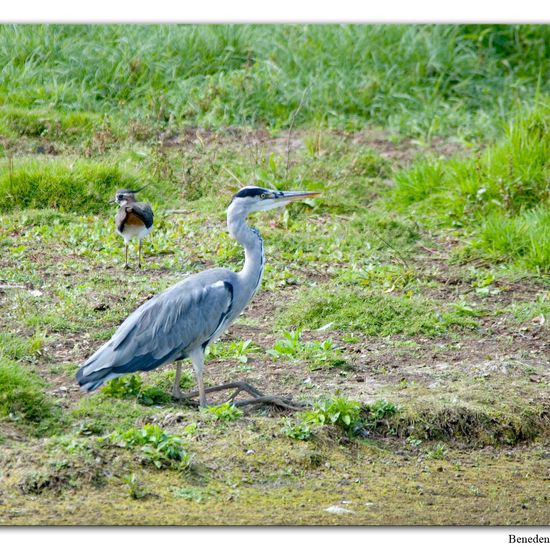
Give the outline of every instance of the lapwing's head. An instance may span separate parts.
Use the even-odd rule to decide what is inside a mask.
[[[120,206],[124,206],[129,203],[135,202],[135,195],[147,186],[142,187],[134,190],[128,189],[123,189],[117,190],[114,198],[109,202],[118,204]]]

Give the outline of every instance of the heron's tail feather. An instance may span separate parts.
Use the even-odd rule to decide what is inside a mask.
[[[90,392],[98,388],[111,379],[126,374],[123,372],[117,372],[112,368],[106,368],[99,370],[89,372],[88,365],[84,365],[76,372],[76,379],[83,391]],[[85,373],[88,369],[88,374]]]
[[[148,371],[154,369],[171,360],[177,358],[177,354],[172,354],[159,358],[155,357],[151,354],[147,354],[131,358],[130,360],[121,364],[105,364],[106,360],[98,352],[83,365],[79,369],[76,374],[76,379],[82,390],[89,392],[98,388],[111,379],[138,371]]]

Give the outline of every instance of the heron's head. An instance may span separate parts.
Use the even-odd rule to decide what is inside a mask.
[[[291,202],[320,196],[320,192],[298,191],[285,191],[271,190],[254,186],[248,186],[239,190],[233,197],[230,205],[228,211],[245,215],[252,212],[269,210],[275,208],[285,206]]]

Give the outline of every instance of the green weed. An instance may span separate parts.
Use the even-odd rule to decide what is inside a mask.
[[[128,376],[115,378],[106,383],[102,389],[103,393],[109,396],[123,399],[135,397],[140,404],[148,406],[165,404],[171,401],[171,396],[162,389],[154,386],[144,386],[141,378],[137,374]]]
[[[433,460],[440,460],[444,459],[447,452],[447,450],[444,444],[440,443],[438,443],[431,449],[426,453],[426,457]]]
[[[206,358],[225,359],[237,359],[240,363],[245,364],[248,362],[248,355],[260,351],[260,348],[250,340],[240,340],[231,342],[228,344],[220,342],[216,342],[208,346],[206,354]]]
[[[285,331],[283,334],[283,338],[278,340],[270,350],[268,350],[268,354],[269,354],[276,358],[283,356],[297,356],[302,348],[301,335],[301,331]]]
[[[142,381],[139,375],[130,375],[128,376],[124,376],[111,379],[103,386],[101,390],[104,394],[112,397],[121,398],[137,397],[140,393],[142,389]]]
[[[398,407],[394,404],[387,401],[385,399],[381,399],[369,404],[364,405],[362,408],[362,420],[364,425],[367,429],[374,430],[378,427],[380,423],[386,419],[395,415],[398,411]]]
[[[240,418],[243,414],[241,410],[233,405],[229,403],[224,403],[219,405],[215,405],[207,407],[207,412],[209,416],[219,421],[224,422],[230,422]]]
[[[311,439],[312,433],[310,425],[305,421],[300,422],[296,423],[289,419],[287,419],[283,428],[282,433],[293,439],[305,441]]]
[[[300,330],[294,331],[283,331],[283,338],[279,339],[267,353],[275,359],[288,358],[300,359],[306,361],[310,370],[316,370],[322,368],[345,367],[347,364],[340,349],[334,343],[330,338],[323,341],[315,341],[303,342]]]
[[[312,409],[301,413],[301,418],[306,424],[313,425],[335,425],[340,427],[346,431],[351,431],[355,425],[359,422],[361,410],[361,404],[356,401],[350,400],[344,397],[337,396],[332,398],[323,399],[316,403]]]
[[[170,468],[175,468],[179,469],[188,467],[191,459],[190,455],[184,448],[181,438],[166,433],[157,425],[146,424],[143,428],[133,428],[125,432],[114,433],[111,438],[118,446],[133,449],[139,446],[141,453],[141,458],[144,463],[154,465],[157,469]]]
[[[361,405],[359,402],[337,395],[335,397],[322,399],[313,405],[312,409],[299,413],[299,423],[287,419],[283,428],[282,433],[293,439],[302,440],[310,440],[313,436],[312,427],[320,425],[332,425],[337,426],[350,436],[367,436],[370,430],[376,430],[380,423],[399,412],[397,406],[384,400],[378,400],[371,404]]]

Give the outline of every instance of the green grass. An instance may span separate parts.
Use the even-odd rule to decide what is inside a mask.
[[[535,322],[545,327],[550,331],[550,293],[546,292],[539,295],[536,300],[529,302],[517,302],[510,305],[508,310],[518,323]]]
[[[0,128],[3,134],[10,136],[25,136],[33,138],[44,138],[50,140],[62,139],[71,142],[76,142],[85,139],[91,139],[95,131],[101,128],[103,121],[101,115],[92,113],[69,112],[42,110],[29,110],[25,108],[12,107],[4,105],[0,109]]]
[[[15,422],[31,428],[36,434],[42,434],[54,428],[59,417],[59,411],[54,402],[46,395],[43,380],[27,368],[0,358],[0,416],[9,418]]]
[[[550,103],[544,102],[533,111],[519,114],[509,127],[504,137],[477,156],[447,160],[425,160],[396,175],[396,187],[389,203],[430,226],[447,226],[467,229],[474,235],[463,254],[486,257],[495,262],[509,262],[536,272],[547,273],[550,269],[550,187],[548,183],[550,175],[548,160],[550,153]]]
[[[495,213],[489,215],[480,228],[479,234],[467,249],[465,253],[479,254],[500,262],[518,263],[528,269],[533,271],[550,272],[550,202],[548,206],[538,206],[511,218]]]
[[[101,434],[107,434],[116,430],[127,430],[135,426],[137,420],[149,414],[151,409],[144,405],[140,404],[133,400],[113,399],[100,394],[96,394],[82,398],[67,414],[73,425],[77,426],[79,431],[86,433]]]
[[[121,188],[134,188],[139,180],[138,175],[125,173],[119,166],[78,159],[70,161],[38,161],[34,159],[23,160],[18,158],[13,164],[1,164],[0,169],[0,211],[6,211],[14,208],[29,209],[36,208],[45,209],[50,208],[62,211],[85,212],[105,211],[109,200],[114,196],[114,190]]]
[[[44,343],[44,338],[40,335],[37,334],[30,338],[25,338],[6,332],[7,333],[2,332],[0,335],[0,358],[3,357],[7,359],[15,360],[19,361],[23,360],[30,361],[35,360],[41,353]]]
[[[518,103],[531,102],[542,76],[548,71],[549,28],[542,25],[147,25],[3,25],[0,29],[0,62],[3,68],[0,90],[5,105],[51,112],[74,112],[86,128],[92,112],[135,120],[134,133],[145,123],[162,126],[175,122],[202,126],[257,125],[288,127],[294,120],[297,125],[327,125],[358,129],[364,127],[365,121],[408,134],[426,137],[442,133],[457,133],[466,137],[490,133]],[[40,122],[9,123],[14,130],[34,134],[49,130]],[[70,131],[72,123],[61,123]]]
[[[279,318],[277,323],[315,330],[332,322],[331,329],[350,331],[358,331],[366,335],[388,336],[393,335],[403,335],[407,336],[424,335],[433,336],[455,330],[476,328],[477,324],[468,314],[458,308],[411,296],[398,296],[341,287],[326,286],[312,289],[284,309]]]

